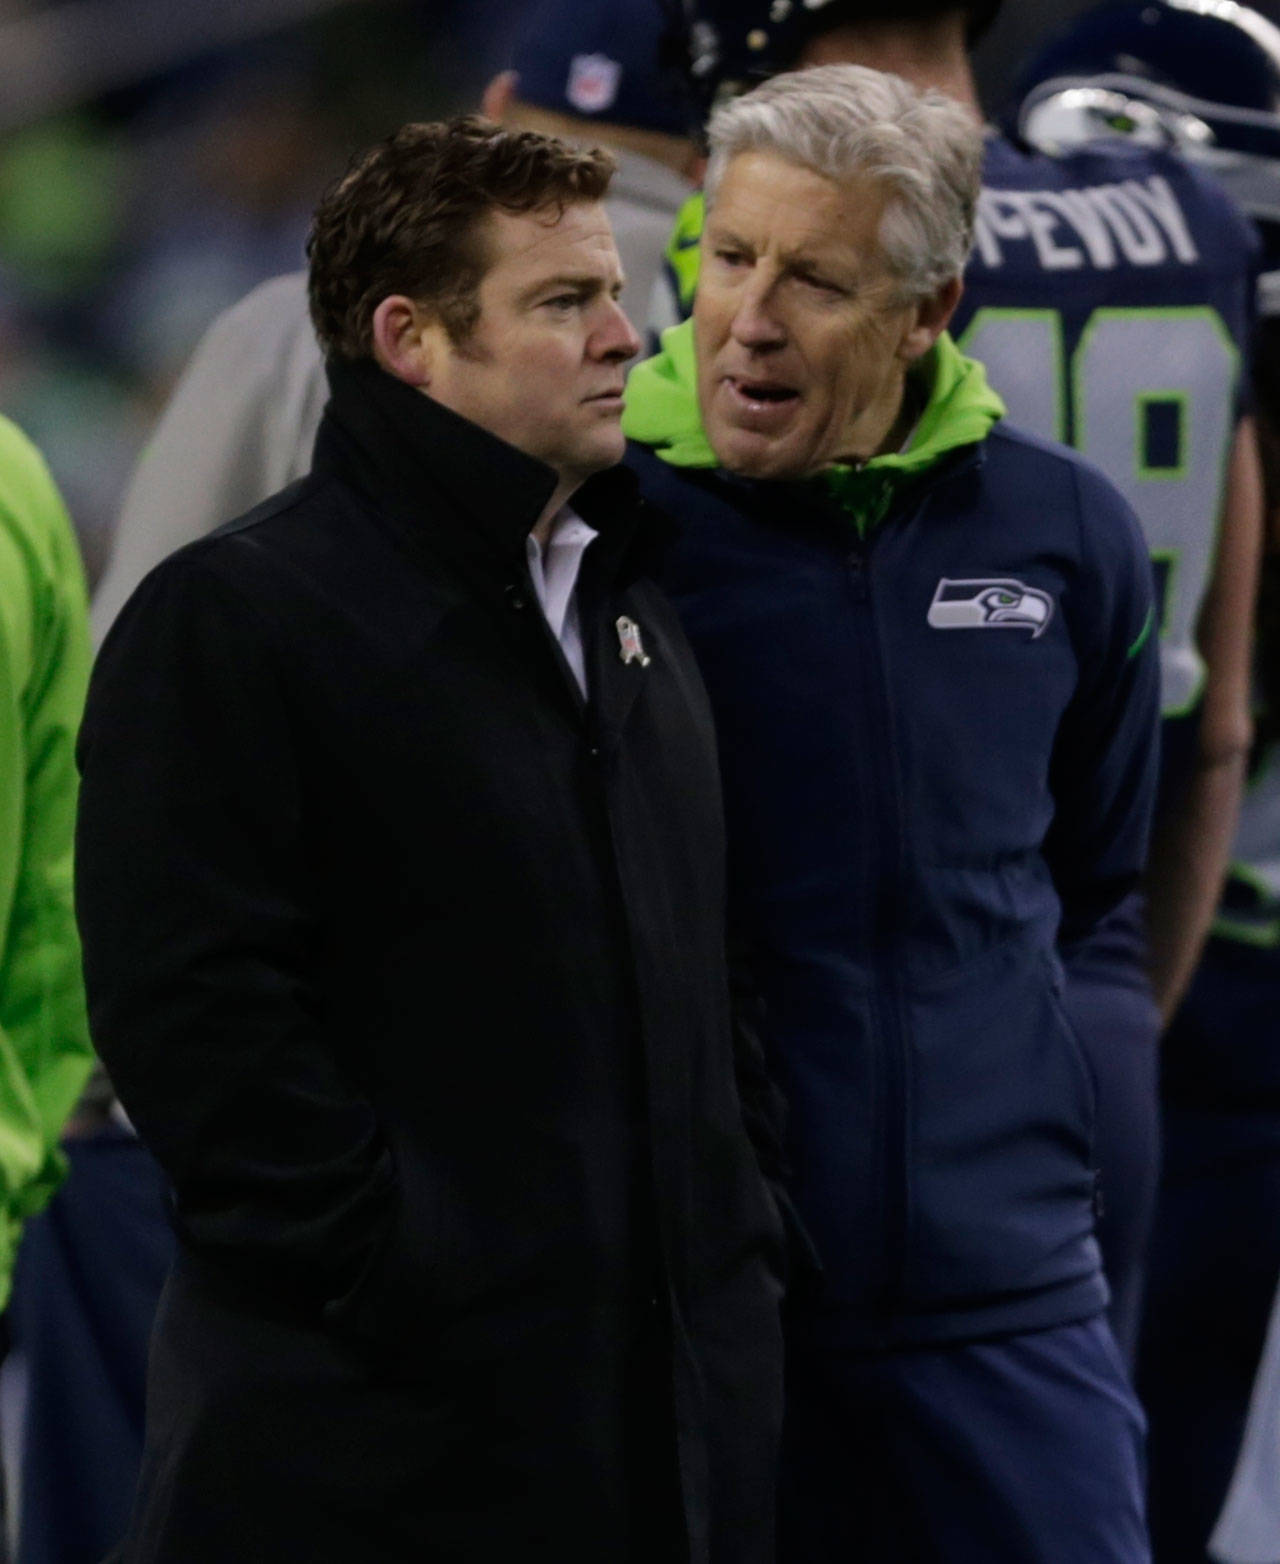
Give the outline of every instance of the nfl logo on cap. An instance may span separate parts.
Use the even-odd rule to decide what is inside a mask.
[[[621,79],[622,65],[604,54],[595,53],[574,56],[571,61],[566,96],[573,108],[584,114],[600,113],[610,108],[616,99]]]

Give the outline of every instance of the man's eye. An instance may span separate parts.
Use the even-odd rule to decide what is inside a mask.
[[[728,249],[716,249],[714,253],[715,257],[721,264],[731,267],[743,266],[748,264],[747,258],[742,252]]]
[[[821,293],[837,295],[845,291],[836,284],[816,275],[808,274],[799,274],[799,280],[808,287]]]
[[[568,313],[577,307],[581,302],[580,296],[576,294],[561,294],[544,301],[545,306],[559,313]]]

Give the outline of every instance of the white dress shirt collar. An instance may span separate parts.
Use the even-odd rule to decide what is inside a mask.
[[[555,517],[547,544],[541,548],[531,535],[525,542],[531,580],[546,619],[585,697],[587,693],[584,656],[576,596],[576,586],[585,550],[599,534],[566,505]]]

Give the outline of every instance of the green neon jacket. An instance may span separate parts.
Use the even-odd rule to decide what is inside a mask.
[[[62,500],[38,451],[13,424],[0,417],[0,1201],[0,1307],[7,1298],[21,1220],[39,1210],[59,1184],[64,1165],[56,1142],[92,1068],[72,891],[72,847],[77,786],[73,747],[86,691],[90,659],[86,590],[77,544]]]

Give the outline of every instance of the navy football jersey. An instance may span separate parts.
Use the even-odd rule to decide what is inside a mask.
[[[1196,704],[1205,677],[1194,630],[1212,570],[1232,436],[1246,399],[1248,345],[1252,327],[1257,247],[1253,228],[1209,178],[1173,155],[1116,140],[1058,157],[1026,151],[995,135],[988,137],[974,248],[952,332],[965,352],[981,360],[1008,406],[1010,422],[1073,445],[1102,469],[1134,508],[1143,526],[1157,575],[1162,655],[1162,709],[1167,718],[1188,713]]]

